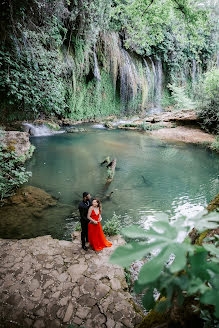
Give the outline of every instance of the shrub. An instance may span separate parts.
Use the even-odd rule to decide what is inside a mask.
[[[120,220],[121,216],[120,215],[116,215],[114,211],[113,217],[104,224],[103,229],[104,234],[108,235],[109,236],[117,235],[120,231]]]
[[[122,230],[122,235],[130,241],[126,245],[117,248],[111,257],[111,262],[126,267],[133,262],[151,254],[151,258],[142,267],[134,287],[137,293],[144,291],[143,304],[147,310],[155,308],[159,310],[159,303],[155,303],[154,292],[159,291],[166,299],[162,303],[163,310],[172,309],[174,310],[179,309],[183,306],[183,302],[189,299],[195,300],[195,303],[199,311],[209,309],[206,304],[211,305],[214,311],[209,312],[212,321],[219,319],[219,305],[218,301],[219,289],[218,278],[219,280],[219,250],[216,243],[204,243],[201,245],[192,245],[189,237],[186,237],[193,226],[201,233],[207,229],[214,229],[218,227],[219,217],[219,213],[215,212],[208,214],[206,210],[195,217],[188,219],[185,217],[169,220],[166,214],[161,214],[157,215],[157,221],[153,223],[152,227],[147,231],[135,225]]]
[[[212,143],[210,147],[211,149],[216,151],[219,152],[219,136],[215,138],[215,139]]]
[[[185,87],[181,86],[177,86],[174,84],[169,84],[168,86],[169,88],[172,92],[172,96],[175,101],[175,108],[178,109],[189,109],[187,110],[193,109],[197,106],[196,105],[187,95],[186,92]]]
[[[205,74],[204,80],[200,82],[198,94],[199,100],[200,98],[199,105],[198,116],[199,116],[202,126],[206,131],[214,133],[219,135],[219,110],[218,112],[219,104],[219,69],[213,69]]]
[[[81,223],[79,222],[77,222],[74,229],[76,231],[81,231]]]
[[[161,124],[157,123],[158,124],[149,124],[145,122],[143,122],[141,126],[142,130],[146,131],[150,131],[157,130],[163,128],[165,128],[165,126]]]
[[[12,195],[15,189],[16,189],[21,185],[26,182],[27,182],[32,173],[26,171],[24,166],[23,163],[22,158],[18,157],[14,151],[8,151],[4,146],[0,146],[0,196],[1,200],[4,198]]]

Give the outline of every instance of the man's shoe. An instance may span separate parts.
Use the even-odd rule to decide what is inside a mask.
[[[85,246],[82,246],[82,248],[86,251],[89,249]]]

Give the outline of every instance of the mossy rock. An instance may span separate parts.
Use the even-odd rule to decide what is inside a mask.
[[[42,120],[43,119],[37,119],[39,120],[35,120],[33,123],[33,124],[38,125],[43,125],[47,127],[52,130],[56,131],[60,130],[60,128],[59,124],[56,123],[52,121]]]
[[[60,126],[56,123],[52,122],[46,122],[45,124],[49,129],[57,131],[60,130]]]
[[[155,311],[156,310],[151,310],[148,315],[146,315],[142,322],[136,327],[139,328],[152,328],[159,327],[159,326],[164,324],[167,323],[168,319],[167,313],[163,313]]]
[[[208,211],[210,212],[216,210],[218,210],[219,212],[219,192],[216,197],[210,202],[207,208]]]
[[[113,129],[114,127],[111,122],[105,122],[104,124],[104,128],[105,127],[109,129]]]
[[[75,133],[86,132],[87,130],[83,128],[78,128],[72,127],[70,128],[66,128],[66,132],[69,133]]]

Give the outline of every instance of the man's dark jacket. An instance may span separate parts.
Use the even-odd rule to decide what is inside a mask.
[[[78,208],[80,213],[81,220],[84,224],[85,222],[88,223],[90,222],[89,219],[87,219],[88,210],[91,205],[91,203],[92,202],[88,201],[87,202],[81,201]]]

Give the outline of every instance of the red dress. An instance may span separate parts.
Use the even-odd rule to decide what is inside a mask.
[[[98,224],[94,224],[90,223],[88,225],[88,239],[91,246],[95,251],[99,251],[106,247],[111,247],[112,245],[113,244],[108,241],[107,241],[104,235],[101,224],[99,221]],[[99,219],[99,217],[100,213],[96,214],[94,210],[93,209],[90,216],[93,220],[98,221]]]

